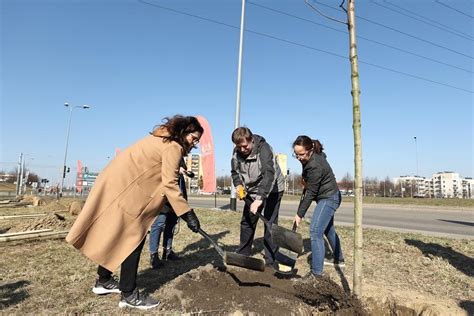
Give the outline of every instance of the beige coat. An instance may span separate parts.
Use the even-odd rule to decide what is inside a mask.
[[[183,197],[178,186],[178,172],[183,153],[182,147],[176,142],[164,143],[163,138],[150,135],[142,139],[119,154],[109,164],[99,175],[80,214],[68,234],[66,240],[93,261],[111,271],[115,270],[141,242],[146,236],[148,230],[167,199],[178,217],[191,209]],[[161,136],[168,133],[161,130]]]

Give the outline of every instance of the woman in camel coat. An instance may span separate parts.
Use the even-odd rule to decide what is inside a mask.
[[[135,284],[140,255],[147,232],[166,201],[168,200],[176,214],[184,219],[195,233],[199,228],[199,222],[194,212],[183,197],[178,185],[179,164],[184,154],[188,153],[198,142],[204,130],[195,117],[174,116],[164,119],[165,123],[155,128],[151,135],[147,136],[120,153],[99,175],[80,214],[65,239],[90,259],[99,265],[98,273],[99,277],[93,290],[97,294],[104,294],[122,291],[122,299],[119,306],[137,307],[142,309],[151,308],[147,306],[132,306],[148,303],[140,297]],[[112,272],[121,265],[120,285],[112,276]]]

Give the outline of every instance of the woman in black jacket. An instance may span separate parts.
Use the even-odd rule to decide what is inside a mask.
[[[305,190],[299,204],[297,213],[294,219],[294,223],[298,226],[305,215],[307,210],[313,200],[317,202],[311,221],[310,228],[311,247],[312,255],[311,271],[312,275],[322,275],[324,265],[339,265],[341,268],[344,264],[344,260],[339,239],[334,226],[334,215],[341,202],[341,195],[338,189],[336,179],[323,151],[323,146],[318,140],[314,140],[304,135],[297,137],[293,143],[294,157],[298,159],[301,163],[303,168],[302,175]],[[325,253],[325,247],[323,235],[326,235],[333,251],[334,257],[333,261],[325,261],[324,257]]]

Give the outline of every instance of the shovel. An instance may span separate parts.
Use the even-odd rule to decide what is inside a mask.
[[[221,257],[226,265],[236,266],[248,269],[259,271],[265,271],[265,264],[264,260],[243,255],[224,251],[207,233],[200,228],[199,229],[199,233],[209,241],[216,250]]]
[[[278,273],[285,275],[291,275],[295,274],[295,272],[294,267],[296,263],[298,255],[299,254],[290,250],[281,247],[280,246],[278,250],[275,254],[275,260],[277,264],[275,267]],[[294,232],[296,232],[296,224],[294,224],[292,230]]]
[[[303,243],[302,236],[294,230],[290,230],[273,223],[271,226],[271,233],[273,242],[278,246],[282,248],[287,249],[297,254],[301,254],[303,250]],[[256,215],[261,219],[262,219],[266,226],[270,229],[268,221],[260,212],[256,212]],[[253,199],[247,195],[244,200],[249,207],[252,202],[253,204]]]
[[[271,231],[273,241],[278,248],[274,255],[276,264],[273,266],[277,273],[282,275],[289,276],[295,274],[294,266],[295,266],[298,254],[302,252],[303,244],[301,235],[296,232],[296,225],[294,224],[291,231],[275,224],[270,227],[268,220],[259,212],[257,210],[256,214]],[[245,197],[245,202],[249,207],[252,201],[250,197]],[[294,248],[287,249],[288,245],[292,246]]]

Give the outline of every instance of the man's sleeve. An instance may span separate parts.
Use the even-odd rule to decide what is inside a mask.
[[[238,160],[233,157],[231,160],[231,177],[235,188],[236,187],[239,185],[243,185],[242,181],[237,170],[238,170]]]
[[[275,178],[274,157],[273,153],[268,143],[263,143],[260,154],[261,170],[262,180],[259,186],[258,190],[257,195],[261,196],[263,199],[267,198],[272,188],[273,183]]]

